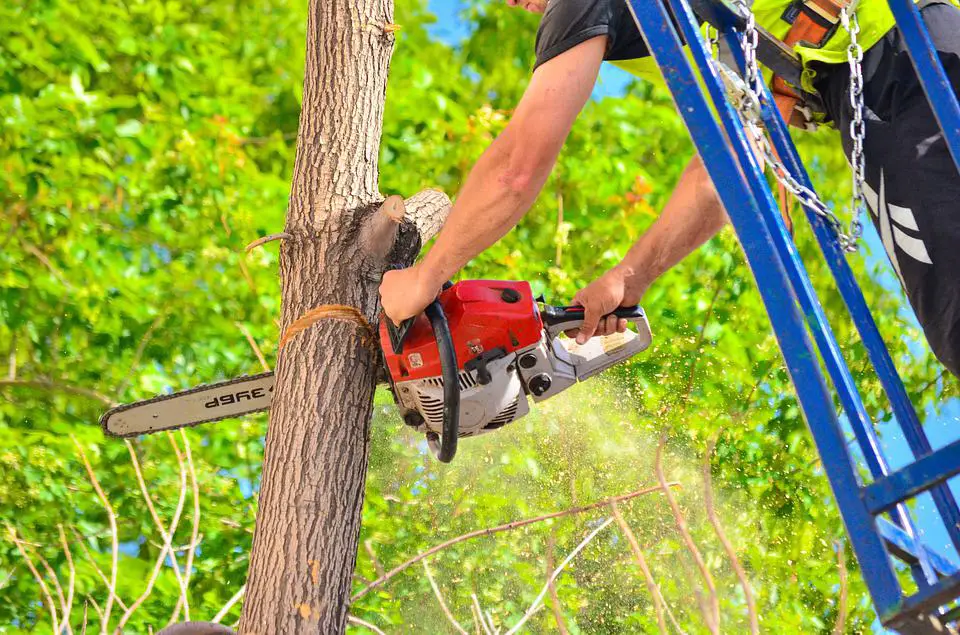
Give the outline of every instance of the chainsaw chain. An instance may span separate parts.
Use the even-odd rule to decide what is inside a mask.
[[[243,382],[265,378],[274,375],[273,371],[252,375],[243,375],[221,382],[201,385],[173,393],[159,395],[155,397],[112,408],[101,416],[100,423],[103,432],[109,436],[117,438],[131,438],[154,432],[136,432],[125,434],[117,434],[110,431],[107,427],[109,418],[116,414],[148,405],[177,398],[213,388],[224,387]],[[175,430],[242,416],[256,412],[267,410],[267,408],[258,408],[241,413],[226,415],[191,423],[187,423],[174,427],[155,431]]]

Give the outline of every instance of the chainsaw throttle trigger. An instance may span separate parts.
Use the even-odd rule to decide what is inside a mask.
[[[544,305],[541,311],[541,316],[548,333],[553,336],[565,331],[579,327],[584,322],[584,307],[576,305],[558,307],[549,305]],[[627,307],[619,307],[611,314],[619,318],[625,319],[629,322],[645,322],[646,317],[642,308],[638,306],[631,306]]]
[[[438,460],[448,464],[456,454],[459,435],[460,402],[459,367],[453,340],[448,321],[439,300],[435,300],[426,308],[425,312],[430,322],[437,345],[441,366],[443,385],[443,413],[442,436],[432,432],[427,434],[428,444]]]
[[[464,370],[469,371],[477,370],[477,382],[481,385],[488,385],[492,380],[492,376],[487,366],[488,363],[504,357],[507,355],[505,347],[498,347],[491,350],[482,352],[474,358],[468,361],[464,365]]]

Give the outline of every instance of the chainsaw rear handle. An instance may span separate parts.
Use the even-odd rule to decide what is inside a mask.
[[[430,322],[438,348],[443,381],[443,414],[442,435],[438,435],[434,432],[427,432],[428,444],[438,460],[448,464],[454,457],[457,451],[459,428],[460,394],[458,361],[449,325],[439,300],[435,300],[426,308],[425,312]]]
[[[553,336],[565,331],[578,328],[583,324],[585,311],[584,307],[577,305],[555,307],[557,306],[544,305],[541,311],[541,317],[548,333]],[[611,314],[619,318],[625,319],[629,322],[642,322],[646,320],[644,310],[638,306],[631,306],[627,307],[619,307]]]

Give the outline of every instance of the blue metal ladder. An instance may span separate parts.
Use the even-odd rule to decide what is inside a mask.
[[[752,152],[740,119],[726,99],[723,84],[709,61],[710,55],[700,33],[698,17],[715,26],[727,42],[742,75],[745,67],[740,41],[745,16],[725,0],[625,0],[662,73],[731,220],[752,269],[860,567],[882,625],[906,633],[943,633],[942,627],[960,620],[960,569],[922,544],[905,501],[928,491],[955,549],[960,553],[960,508],[945,481],[960,472],[960,440],[934,452],[832,229],[811,208],[804,208],[825,258],[888,398],[897,422],[914,457],[914,462],[897,471],[890,471],[871,421],[764,175]],[[960,171],[960,107],[913,0],[888,0],[923,86]],[[793,177],[808,188],[814,188],[768,90],[763,97],[762,116],[776,151]],[[831,397],[828,375],[873,481],[862,483]],[[759,48],[761,60],[790,81],[791,51],[766,37]],[[908,566],[919,590],[907,596],[895,573],[893,558]],[[682,42],[688,42],[693,62],[686,56]]]

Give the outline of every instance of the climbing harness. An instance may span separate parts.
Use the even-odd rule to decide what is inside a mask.
[[[855,115],[849,127],[854,144],[851,160],[853,176],[852,220],[848,229],[814,190],[803,185],[791,175],[772,147],[764,130],[761,112],[761,96],[765,92],[757,54],[759,33],[753,12],[744,0],[737,0],[736,4],[746,21],[741,41],[745,62],[745,79],[741,78],[718,59],[715,51],[711,62],[719,72],[732,99],[737,111],[765,162],[771,169],[780,186],[826,222],[835,234],[843,250],[848,253],[855,252],[864,230],[859,217],[866,206],[864,191],[865,173],[864,141],[865,135],[863,81],[862,68],[863,52],[858,42],[859,26],[855,14],[844,7],[840,9],[840,23],[850,36],[851,42],[847,51],[851,77],[849,99]],[[805,110],[795,92],[787,96],[782,92],[774,95],[783,117]],[[708,28],[707,41],[711,52],[716,50],[717,35]],[[783,215],[789,228],[791,223],[788,212],[784,208]],[[800,14],[793,26],[796,30],[805,14]],[[803,128],[810,129],[809,119]],[[774,85],[778,83],[775,76]]]

